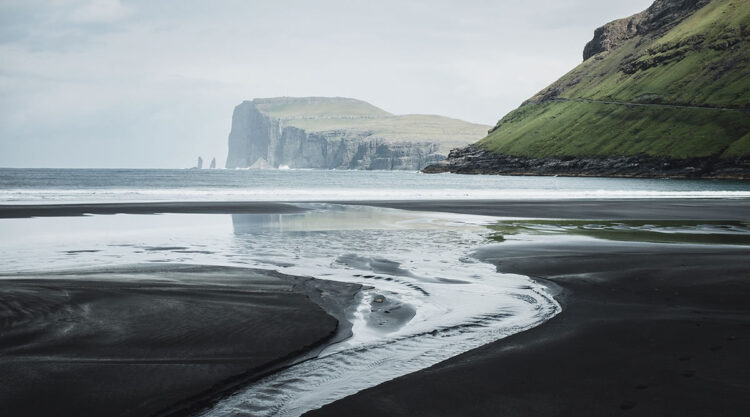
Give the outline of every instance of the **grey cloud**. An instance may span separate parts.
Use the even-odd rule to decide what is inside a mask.
[[[198,154],[223,158],[232,107],[244,99],[263,96],[348,96],[363,99],[394,113],[434,113],[490,124],[581,61],[581,50],[599,24],[646,9],[651,0],[597,0],[391,1],[251,1],[147,0],[95,3],[90,0],[21,1],[7,0],[0,4],[0,166],[147,166],[178,167],[191,165]]]

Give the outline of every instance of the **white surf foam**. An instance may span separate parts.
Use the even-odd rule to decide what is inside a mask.
[[[0,190],[0,204],[49,204],[72,203],[139,202],[178,201],[244,201],[267,202],[321,202],[350,201],[417,200],[480,200],[484,199],[497,200],[508,200],[579,199],[690,198],[750,198],[750,191],[724,190],[646,190],[642,189],[620,190],[594,189],[457,189],[453,188],[421,189],[384,188],[380,189],[346,188],[263,188],[237,189],[196,189],[186,188],[164,189],[12,189]]]

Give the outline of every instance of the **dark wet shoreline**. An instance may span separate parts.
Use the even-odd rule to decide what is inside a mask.
[[[656,199],[597,199],[543,200],[433,200],[411,201],[374,201],[360,202],[356,201],[338,202],[342,204],[362,205],[419,211],[429,211],[501,217],[518,217],[540,219],[566,219],[669,220],[750,220],[750,199],[654,198]]]
[[[349,201],[319,201],[314,203],[358,205],[420,211],[428,211],[503,217],[578,219],[691,220],[750,220],[750,199],[685,198],[626,199],[517,200],[437,200]],[[68,204],[0,204],[0,218],[13,218],[79,216],[89,214],[150,214],[173,213],[215,214],[279,214],[298,213],[306,210],[295,205],[302,202],[257,202],[227,201],[205,202],[187,201],[183,202],[102,203]]]
[[[162,214],[171,213],[204,214],[233,214],[237,213],[252,214],[282,214],[299,213],[306,210],[290,204],[265,202],[134,202],[132,203],[93,203],[71,204],[10,204],[0,205],[0,218],[58,217],[73,216],[81,216],[91,214],[109,215],[116,214]]]

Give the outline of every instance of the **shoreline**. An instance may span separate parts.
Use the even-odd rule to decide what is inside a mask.
[[[453,149],[446,159],[427,166],[420,171],[427,174],[450,173],[465,175],[549,176],[574,177],[629,178],[661,178],[695,180],[729,180],[746,181],[750,179],[750,160],[746,157],[723,158],[717,155],[703,157],[677,158],[665,156],[652,156],[644,154],[597,156],[548,156],[542,157],[520,156],[492,152],[475,143],[464,147]]]
[[[419,211],[428,211],[501,217],[573,219],[658,220],[750,220],[750,198],[691,198],[633,198],[601,199],[591,198],[569,199],[514,199],[504,200],[490,199],[462,200],[458,199],[444,200],[360,200],[275,202],[233,201],[199,202],[190,201],[175,202],[56,204],[0,204],[0,218],[64,217],[69,216],[128,214],[285,214],[303,213],[307,210],[296,205],[309,203],[328,204],[357,205]]]
[[[601,220],[607,219],[618,220],[750,220],[750,198],[682,198],[634,199],[624,198],[622,199],[568,199],[532,200],[439,200],[407,201],[342,201],[337,204],[363,205],[417,211],[430,211],[499,217],[546,219]]]
[[[307,210],[290,204],[271,202],[207,202],[196,201],[192,202],[157,202],[91,203],[37,204],[0,204],[0,219],[7,218],[82,216],[93,214],[103,215],[126,214],[164,214],[168,213],[183,214],[285,214],[300,213]]]

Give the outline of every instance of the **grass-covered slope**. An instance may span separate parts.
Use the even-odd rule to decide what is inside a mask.
[[[278,97],[274,98],[257,98],[252,101],[259,110],[273,117],[281,119],[289,119],[319,117],[323,118],[330,117],[337,118],[348,117],[352,118],[367,117],[384,117],[391,116],[391,114],[379,108],[361,100],[339,97]]]
[[[610,23],[615,28],[629,28],[651,18],[650,25],[656,28],[619,40],[613,48],[595,54],[502,119],[493,130],[479,145],[491,152],[523,157],[612,156],[644,155],[673,158],[710,157],[733,158],[750,156],[750,25],[750,0],[713,0],[678,22],[669,22],[669,17],[658,17],[653,9],[679,0],[658,0],[651,9],[633,17]]]
[[[472,143],[485,136],[490,126],[471,123],[442,116],[432,115],[404,115],[376,118],[361,119],[343,118],[317,119],[300,119],[290,120],[286,123],[310,132],[319,132],[333,130],[366,131],[373,135],[393,141],[432,142],[439,144],[441,153],[447,154],[451,149]]]
[[[561,102],[547,101],[524,106],[506,116],[499,127],[480,143],[492,152],[518,156],[535,157],[568,156],[610,156],[633,155],[665,156],[679,159],[720,155],[727,157],[746,156],[750,150],[750,116],[740,111],[724,111],[688,108],[675,108],[651,106],[630,106],[583,102]]]
[[[293,126],[309,132],[327,132],[336,131],[345,134],[356,132],[366,133],[362,137],[375,136],[391,141],[428,142],[439,143],[441,153],[447,154],[450,149],[472,143],[485,136],[490,126],[473,123],[437,115],[394,115],[361,100],[345,98],[309,97],[305,98],[281,97],[283,98],[256,99],[252,101],[260,111],[272,117],[282,120],[284,126]],[[333,139],[338,138],[337,134],[325,135]]]

